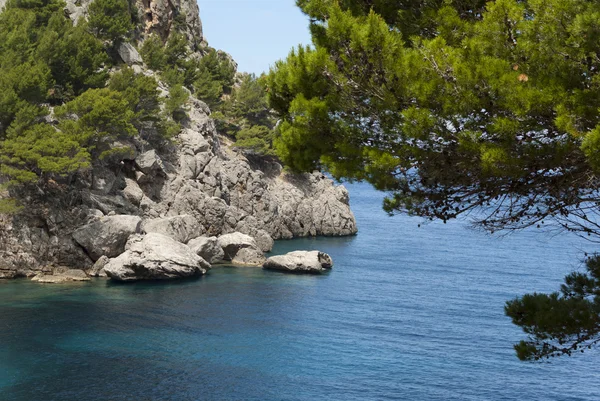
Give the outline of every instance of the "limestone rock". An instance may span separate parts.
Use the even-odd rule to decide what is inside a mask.
[[[131,179],[127,178],[125,180],[126,186],[123,190],[123,195],[128,201],[137,206],[141,205],[142,198],[144,197],[144,193],[136,181]]]
[[[224,252],[219,243],[217,237],[200,237],[190,240],[187,245],[193,252],[200,256],[204,259],[211,264],[218,263],[224,260]]]
[[[224,260],[230,261],[235,264],[246,265],[260,266],[265,260],[264,254],[252,237],[238,232],[227,234],[218,238],[218,242],[224,252]]]
[[[210,264],[196,254],[187,246],[174,240],[167,236],[156,233],[150,233],[144,236],[133,236],[127,244],[127,250],[117,258],[111,259],[104,269],[110,278],[117,281],[160,280],[176,279],[206,274],[210,268]]]
[[[223,235],[218,238],[218,242],[224,252],[224,259],[230,261],[236,256],[240,249],[246,248],[259,249],[257,244],[255,240],[250,236],[238,232]]]
[[[50,283],[54,284],[58,283],[73,282],[89,281],[90,279],[83,270],[73,269],[69,269],[61,272],[56,272],[52,275],[48,275],[41,273],[32,278],[32,281],[43,283]]]
[[[172,217],[160,218],[144,221],[142,225],[142,231],[149,233],[158,233],[168,236],[181,243],[186,243],[192,239],[201,235],[203,230],[196,219],[192,216],[188,215],[181,215]]]
[[[83,20],[87,17],[88,13],[88,8],[90,4],[91,4],[93,0],[66,0],[65,13],[70,17],[72,21],[76,24]]]
[[[333,266],[333,262],[330,256],[325,253],[317,251],[295,251],[284,255],[280,255],[271,257],[263,264],[263,268],[269,270],[275,270],[296,273],[302,273],[319,274],[331,269]]]
[[[109,257],[102,255],[96,262],[90,270],[89,272],[89,276],[94,277],[107,277],[106,272],[105,274],[104,268],[109,261]]]
[[[123,62],[129,65],[139,64],[143,63],[141,56],[133,45],[129,43],[123,42],[118,47],[117,51]]]
[[[135,162],[137,166],[144,174],[149,175],[153,175],[162,173],[165,174],[165,168],[162,160],[157,154],[155,150],[151,150],[136,156]]]
[[[124,250],[127,240],[132,234],[140,232],[141,218],[137,216],[125,215],[118,215],[105,217],[96,222],[84,226],[80,228],[73,233],[73,239],[81,246],[85,249],[92,260],[97,261],[101,256],[114,257],[122,253]]]
[[[102,168],[97,168],[93,170],[92,185],[92,189],[101,193],[106,194],[110,193],[114,186],[117,180],[116,176],[113,172],[108,169]]]
[[[261,266],[265,263],[266,259],[263,253],[260,249],[252,248],[241,248],[235,255],[231,261],[234,265],[257,266]]]

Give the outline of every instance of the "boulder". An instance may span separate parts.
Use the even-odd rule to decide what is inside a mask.
[[[170,237],[176,241],[183,243],[188,243],[191,239],[196,238],[202,234],[203,228],[193,216],[189,215],[181,215],[172,217],[160,218],[144,221],[142,225],[142,231],[146,233],[159,233]]]
[[[129,65],[138,64],[142,64],[143,62],[141,57],[137,50],[130,43],[122,42],[119,46],[117,50],[119,55],[123,61],[125,63]]]
[[[231,262],[236,265],[256,266],[260,266],[264,264],[266,259],[263,253],[260,249],[250,248],[241,248],[236,254],[233,258]]]
[[[303,273],[318,274],[330,270],[333,266],[333,262],[331,258],[328,254],[318,251],[296,251],[284,255],[280,255],[271,257],[263,264],[263,268],[269,270],[275,270],[296,273]]]
[[[112,279],[117,281],[160,280],[177,279],[202,275],[207,273],[210,268],[210,264],[196,254],[187,246],[174,240],[170,237],[157,233],[150,233],[144,236],[138,235],[131,237],[127,244],[127,250],[117,258],[111,259],[104,269],[107,275]]]
[[[145,194],[136,181],[128,178],[125,178],[126,187],[122,190],[123,195],[128,201],[137,206],[141,205],[141,201]]]
[[[264,252],[269,252],[273,249],[274,241],[270,234],[264,230],[257,230],[257,232],[253,236],[259,248]]]
[[[250,236],[237,232],[234,233],[226,234],[218,238],[219,244],[224,252],[224,260],[231,261],[236,264],[251,265],[261,265],[264,261],[264,255],[254,239]],[[262,255],[262,262],[259,256]]]
[[[54,284],[58,283],[73,282],[89,281],[90,279],[83,270],[73,269],[70,269],[59,272],[55,272],[51,275],[47,275],[43,273],[39,273],[39,274],[32,278],[32,281],[43,283],[50,283]]]
[[[124,251],[127,240],[132,234],[140,232],[141,218],[137,216],[125,215],[116,215],[102,218],[98,221],[84,226],[73,232],[72,236],[75,241],[86,250],[87,254],[96,262],[101,256],[114,257],[119,255]]]
[[[188,242],[188,246],[195,253],[204,259],[211,264],[217,263],[223,261],[224,257],[224,252],[219,243],[217,237],[198,237]]]
[[[143,172],[144,174],[148,175],[165,174],[165,168],[161,158],[157,155],[155,150],[151,150],[141,154],[135,158],[135,163],[139,170]]]
[[[108,257],[104,255],[100,257],[89,271],[88,274],[92,277],[107,277],[106,272],[105,274],[104,268],[109,261]]]

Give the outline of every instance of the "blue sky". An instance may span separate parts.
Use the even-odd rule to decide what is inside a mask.
[[[242,72],[253,72],[257,74],[268,71],[269,67],[276,61],[286,57],[292,47],[302,44],[310,44],[310,35],[308,29],[308,20],[295,5],[295,0],[198,0],[205,38],[211,46],[229,52],[239,64],[238,70]]]

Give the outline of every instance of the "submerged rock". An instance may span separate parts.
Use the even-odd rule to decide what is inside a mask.
[[[105,217],[98,221],[84,226],[77,230],[73,234],[73,238],[79,245],[83,247],[91,258],[96,262],[101,256],[114,257],[123,252],[128,238],[133,234],[140,232],[141,218],[137,216],[125,215],[114,215]]]
[[[43,283],[50,283],[52,284],[70,282],[76,282],[89,281],[90,279],[83,270],[73,269],[68,269],[60,271],[55,271],[53,275],[48,275],[41,273],[32,278],[32,281]]]
[[[263,268],[269,270],[275,270],[296,273],[302,273],[319,274],[329,270],[333,267],[333,262],[331,258],[328,254],[318,251],[295,251],[284,255],[280,255],[271,257],[263,264]]]
[[[119,281],[154,280],[163,280],[184,278],[202,275],[207,273],[211,266],[204,259],[197,255],[187,246],[174,240],[168,236],[156,233],[150,233],[144,236],[138,235],[132,237],[127,244],[127,250],[117,258],[111,259],[103,269],[111,279]]]

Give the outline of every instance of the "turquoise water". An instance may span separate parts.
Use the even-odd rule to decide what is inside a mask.
[[[525,292],[557,290],[564,274],[580,268],[584,251],[594,251],[594,247],[573,237],[552,237],[533,231],[500,238],[469,230],[464,223],[428,224],[418,228],[420,220],[401,216],[389,218],[380,209],[381,195],[362,184],[350,185],[353,206],[361,231],[357,237],[312,239],[278,242],[275,252],[316,248],[331,254],[336,264],[331,274],[320,276],[297,276],[246,268],[218,267],[201,279],[174,283],[141,283],[117,286],[101,280],[82,284],[44,286],[25,281],[0,282],[0,401],[175,400],[471,400],[599,400],[600,388],[597,370],[600,354],[594,352],[537,364],[518,362],[511,345],[524,336],[503,314],[504,301]]]

